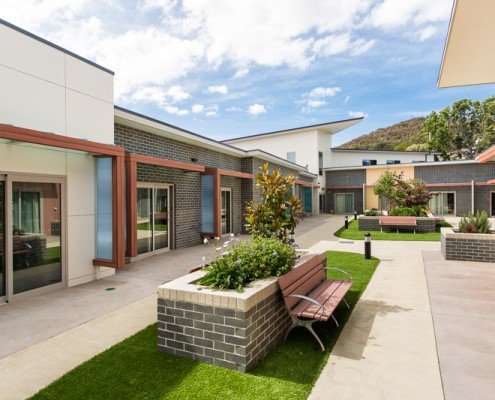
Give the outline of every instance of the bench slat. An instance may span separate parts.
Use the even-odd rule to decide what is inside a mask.
[[[278,278],[278,282],[281,290],[284,291],[287,287],[291,285],[296,281],[301,278],[314,268],[318,267],[326,258],[326,253],[322,253],[304,262],[298,266],[288,273]]]
[[[387,216],[385,217],[380,217],[379,220],[379,225],[388,226],[417,226],[417,221],[415,217],[401,217]]]

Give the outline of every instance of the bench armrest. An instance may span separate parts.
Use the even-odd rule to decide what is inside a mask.
[[[287,295],[287,297],[292,297],[299,298],[305,300],[306,300],[314,304],[319,306],[325,313],[326,309],[326,308],[320,303],[314,299],[311,298],[307,296],[294,294],[289,294],[291,295]]]
[[[340,272],[348,276],[352,281],[352,275],[347,272],[341,269],[333,267],[324,267],[325,270],[331,269],[329,270],[335,270]]]

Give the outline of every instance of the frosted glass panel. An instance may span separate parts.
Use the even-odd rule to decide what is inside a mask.
[[[201,175],[201,192],[202,214],[202,232],[213,233],[214,231],[214,179],[213,175]]]
[[[96,234],[97,240],[97,258],[102,259],[111,260],[113,255],[113,243],[112,192],[112,159],[108,157],[96,159],[97,200],[97,230]]]

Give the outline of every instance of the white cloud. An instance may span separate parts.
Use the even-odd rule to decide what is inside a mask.
[[[346,96],[344,100],[344,104],[347,104],[351,97],[349,94],[348,96]]]
[[[369,114],[365,112],[361,111],[349,111],[349,116],[352,118],[362,118],[360,117],[368,118],[369,116]]]
[[[223,94],[223,95],[228,93],[228,87],[225,85],[212,85],[214,86],[209,86],[207,89],[207,93],[214,93]]]
[[[341,88],[339,87],[316,87],[318,88],[314,88],[309,94],[309,98],[317,98],[332,97],[336,95],[341,92]]]
[[[189,114],[189,111],[186,109],[181,109],[177,107],[168,105],[166,105],[162,108],[168,113],[177,115],[182,116]]]
[[[251,70],[247,67],[245,67],[237,70],[234,75],[234,78],[241,78],[247,75],[250,71]]]
[[[218,115],[219,109],[217,105],[210,105],[212,106],[205,107],[205,108],[204,112],[207,117],[211,117],[216,116]]]
[[[256,103],[257,104],[250,105],[248,108],[248,112],[249,114],[254,116],[255,117],[259,116],[258,115],[266,113],[267,111],[264,105]]]
[[[452,0],[417,0],[413,1],[409,0],[384,0],[372,8],[366,21],[365,24],[385,30],[389,30],[401,27],[406,27],[411,24],[417,26],[428,23],[439,22],[445,21],[449,19],[452,5]]]
[[[315,100],[309,99],[307,103],[307,106],[311,108],[317,108],[322,106],[326,104],[326,102],[322,100]]]
[[[422,42],[426,41],[432,37],[436,34],[438,30],[436,27],[429,25],[424,28],[417,31],[413,36],[417,41]]]
[[[184,91],[182,87],[178,85],[175,85],[170,87],[166,93],[167,96],[170,97],[173,102],[179,102],[187,99],[191,96],[188,92]]]
[[[243,111],[243,109],[239,107],[233,106],[229,106],[231,107],[226,108],[226,111],[231,112],[239,112]]]
[[[191,107],[191,111],[194,113],[201,113],[204,109],[204,105],[200,104],[195,104]]]

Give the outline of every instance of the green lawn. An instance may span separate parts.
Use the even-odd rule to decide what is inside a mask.
[[[147,231],[151,230],[151,224],[148,222],[137,223],[137,230],[143,230]],[[167,231],[168,226],[166,225],[168,224],[155,224],[155,231]]]
[[[369,231],[371,235],[371,240],[410,241],[440,241],[440,227],[451,227],[451,225],[444,221],[441,221],[437,226],[436,232],[426,233],[401,232],[397,233],[394,229],[392,232]],[[349,227],[347,230],[343,227],[334,233],[334,235],[340,238],[354,240],[364,240],[365,231],[358,231],[358,221],[353,220],[349,222]]]
[[[340,323],[340,328],[336,328],[332,322],[315,324],[315,328],[327,348],[327,352],[322,352],[309,332],[301,328],[295,329],[286,341],[273,348],[264,360],[248,373],[242,373],[158,352],[156,342],[156,325],[151,326],[120,343],[78,367],[36,394],[32,399],[202,399],[306,399],[320,372],[327,360],[330,352],[351,312],[342,304],[334,314]],[[378,259],[366,260],[360,254],[341,252],[331,252],[328,257],[328,266],[338,266],[350,272],[354,279],[354,285],[346,297],[352,309],[366,287],[379,263]]]

